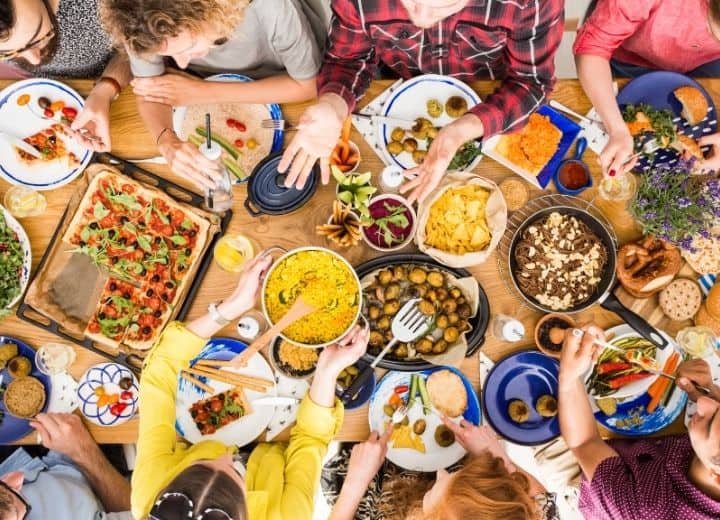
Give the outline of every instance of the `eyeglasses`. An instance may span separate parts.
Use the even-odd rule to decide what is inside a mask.
[[[31,508],[30,504],[27,502],[25,498],[14,489],[4,482],[0,480],[0,486],[8,491],[13,495],[19,499],[25,506],[25,512],[21,519],[21,520],[25,520],[29,515]]]
[[[231,516],[223,510],[216,508],[207,508],[195,517],[193,513],[194,505],[192,500],[183,493],[177,492],[166,492],[155,503],[149,515],[150,520],[180,520],[184,518],[198,520],[233,520]]]
[[[0,50],[0,59],[6,60],[15,58],[23,53],[36,47],[42,47],[52,40],[56,34],[55,28],[53,25],[45,35],[40,37],[21,48],[16,50],[4,52]]]

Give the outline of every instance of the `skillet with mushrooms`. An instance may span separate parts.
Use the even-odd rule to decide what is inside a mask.
[[[469,321],[474,315],[473,308],[461,289],[453,284],[453,279],[446,272],[439,269],[416,264],[400,264],[379,269],[363,279],[373,281],[363,289],[363,313],[370,325],[370,334],[368,352],[372,355],[377,355],[392,338],[391,326],[392,320],[404,303],[413,298],[420,298],[418,309],[427,316],[433,316],[433,323],[423,336],[410,343],[398,343],[385,357],[396,360],[414,360],[420,355],[443,354],[471,328]]]

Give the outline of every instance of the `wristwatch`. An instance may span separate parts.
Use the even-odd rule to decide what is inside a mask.
[[[212,320],[217,324],[222,327],[223,327],[230,323],[231,321],[222,316],[218,309],[218,303],[210,303],[208,306],[208,312]]]

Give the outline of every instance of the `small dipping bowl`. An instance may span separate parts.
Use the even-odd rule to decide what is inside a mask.
[[[576,195],[588,188],[592,186],[592,177],[589,169],[587,165],[581,158],[587,147],[587,140],[581,137],[577,142],[574,158],[563,160],[559,165],[553,177],[556,187],[559,193],[565,195]]]

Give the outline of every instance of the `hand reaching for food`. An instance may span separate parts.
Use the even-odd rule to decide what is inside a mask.
[[[372,431],[367,441],[355,445],[352,450],[349,462],[346,478],[344,484],[352,487],[363,492],[367,489],[370,483],[380,469],[385,459],[388,448],[388,441],[394,430],[394,425],[389,422],[387,428],[381,436],[377,431]]]
[[[500,458],[504,461],[508,471],[514,471],[514,466],[502,445],[496,433],[488,426],[476,426],[463,418],[459,423],[453,422],[445,416],[442,417],[443,422],[454,434],[457,441],[471,454],[476,456],[486,450],[496,457]]]
[[[38,432],[42,445],[63,455],[78,463],[98,449],[97,445],[78,415],[61,413],[40,413],[29,423]]]
[[[627,162],[629,158],[633,156],[634,152],[634,147],[633,138],[625,125],[621,126],[623,127],[609,133],[609,141],[598,157],[598,161],[604,173],[609,176],[622,175],[630,171],[636,164],[637,158]]]
[[[272,258],[270,255],[260,254],[247,264],[243,270],[238,281],[237,289],[222,303],[223,311],[229,314],[222,314],[228,319],[232,320],[238,317],[254,306],[256,300],[266,273],[272,263]]]
[[[356,324],[341,340],[334,344],[325,348],[318,358],[318,373],[326,371],[334,375],[333,380],[337,378],[337,375],[345,368],[356,362],[366,352],[369,336],[369,330]]]
[[[180,140],[173,131],[169,130],[159,137],[158,149],[176,175],[188,178],[204,192],[211,189],[215,189],[222,176],[220,164],[205,157],[194,144]]]
[[[579,379],[586,373],[599,354],[602,348],[595,343],[595,339],[604,339],[604,333],[601,328],[593,324],[583,326],[581,329],[575,328],[571,329],[567,329],[561,355],[559,376],[560,386],[564,386],[564,382],[569,383]]]
[[[708,363],[703,359],[693,359],[680,364],[677,370],[677,386],[686,392],[691,401],[696,402],[702,396],[706,395],[715,400],[720,402],[720,386],[713,384],[712,374]],[[711,390],[709,395],[701,391],[698,387],[703,387]]]

